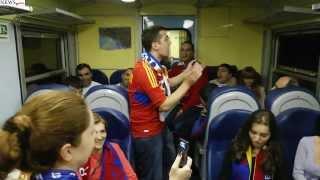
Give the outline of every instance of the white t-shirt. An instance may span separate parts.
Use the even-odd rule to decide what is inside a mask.
[[[100,85],[102,85],[100,83],[93,81],[90,82],[92,83],[88,86],[83,88],[82,91],[82,95],[85,95],[88,91],[89,89],[95,86]]]

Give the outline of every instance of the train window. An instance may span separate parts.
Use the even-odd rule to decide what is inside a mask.
[[[181,43],[188,40],[194,42],[196,37],[195,35],[196,21],[194,16],[176,16],[154,15],[152,16],[143,16],[142,19],[143,29],[148,28],[155,25],[159,25],[168,28],[168,35],[170,39],[171,42],[170,51],[169,57],[172,63],[179,60],[180,47]]]
[[[26,78],[38,75],[63,69],[62,61],[61,46],[61,41],[60,37],[56,35],[34,34],[24,34],[22,38],[23,52],[25,70],[25,74]]]
[[[69,73],[69,69],[70,67],[68,59],[69,52],[68,45],[68,33],[62,30],[60,31],[51,30],[43,28],[38,28],[26,26],[20,26],[20,28],[17,28],[17,35],[18,49],[20,74],[21,78],[22,94],[24,99],[32,92],[36,89],[42,84],[57,83],[61,83],[63,78]]]
[[[179,58],[180,48],[181,43],[185,41],[190,40],[190,35],[189,35],[187,30],[183,29],[178,30],[172,29],[174,30],[168,30],[168,35],[170,39],[171,43],[170,48],[170,53],[169,57],[174,59],[178,59]]]
[[[320,32],[296,32],[298,33],[280,35],[278,38],[279,47],[278,49],[277,64],[277,68],[284,69],[284,70],[293,71],[302,74],[315,77],[317,75],[319,62],[320,52],[320,43],[319,45],[320,37]]]
[[[195,16],[176,16],[172,15],[168,16],[164,15],[152,15],[148,16],[142,16],[142,21],[143,29],[150,27],[154,25],[160,25],[170,29],[184,29],[188,31],[188,37],[189,35],[191,39],[194,43],[196,40],[196,34],[195,36],[196,30],[196,20]]]
[[[320,89],[320,85],[318,79],[319,64],[320,52],[320,46],[318,42],[320,41],[320,30],[312,26],[308,26],[302,29],[301,28],[291,27],[284,28],[274,31],[272,39],[274,40],[272,45],[273,57],[273,68],[269,71],[273,74],[270,74],[272,81],[269,81],[269,87],[270,83],[276,81],[277,78],[284,75],[289,76],[295,77],[299,82],[300,86],[308,89],[314,93],[315,95],[319,97]]]

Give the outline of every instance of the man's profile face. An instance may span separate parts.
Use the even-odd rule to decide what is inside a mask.
[[[168,36],[166,31],[165,30],[161,30],[159,33],[159,40],[157,42],[157,46],[158,52],[161,57],[168,57],[170,52],[170,44],[171,44],[169,36]]]

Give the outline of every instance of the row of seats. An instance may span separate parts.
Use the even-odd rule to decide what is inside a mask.
[[[206,151],[202,160],[202,175],[203,179],[215,180],[218,179],[225,153],[228,149],[233,138],[253,111],[257,110],[260,108],[257,100],[251,91],[244,87],[237,86],[235,87],[230,87],[218,88],[213,91],[209,100],[209,118],[207,127],[204,147]],[[270,110],[275,114],[280,133],[281,141],[282,139],[284,157],[288,165],[288,173],[292,172],[296,149],[300,139],[305,136],[309,136],[314,135],[314,126],[316,121],[320,119],[320,107],[318,102],[309,91],[298,87],[290,87],[283,89],[277,89],[270,91],[266,98],[266,109]]]
[[[241,86],[227,87],[217,88],[212,92],[208,102],[209,104],[209,118],[206,132],[204,145],[205,151],[202,161],[202,175],[203,179],[214,180],[218,178],[225,152],[229,147],[233,138],[252,112],[258,110],[260,107],[255,95],[248,88]],[[270,91],[266,98],[265,107],[270,110],[275,114],[281,134],[283,140],[284,154],[289,166],[289,172],[291,172],[294,160],[296,148],[300,139],[305,136],[309,136],[314,134],[313,129],[315,122],[320,118],[320,107],[318,102],[309,91],[296,87],[291,87],[283,89],[277,89]],[[125,89],[118,86],[108,85],[102,85],[91,88],[85,96],[86,101],[89,105],[91,109],[99,114],[108,121],[108,140],[119,143],[130,161],[131,157],[131,139],[129,123],[129,114],[128,95]],[[56,84],[49,86],[47,85],[39,91],[47,91],[43,89],[58,89],[67,90]]]
[[[121,80],[122,73],[126,71],[125,69],[120,69],[113,72],[110,77],[110,83],[108,77],[101,71],[97,69],[93,69],[92,72],[92,80],[101,84],[107,85],[108,84],[116,84],[120,83],[122,79]]]

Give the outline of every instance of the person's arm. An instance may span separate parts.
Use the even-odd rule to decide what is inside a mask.
[[[186,82],[183,82],[171,95],[166,98],[164,102],[160,105],[159,110],[160,111],[164,112],[168,111],[174,107],[187,92],[191,86],[192,85]]]
[[[306,163],[306,152],[307,154],[306,144],[304,142],[304,138],[300,140],[296,153],[294,163],[293,174],[292,174],[294,179],[297,180],[306,180],[305,176],[304,175],[304,165],[302,164]]]
[[[192,172],[191,168],[192,162],[192,160],[189,156],[186,165],[181,168],[179,168],[179,166],[182,156],[180,155],[178,155],[175,160],[170,170],[169,175],[169,180],[186,180],[190,179]]]
[[[184,79],[190,72],[192,68],[192,63],[195,61],[190,61],[192,62],[189,62],[186,69],[184,70],[183,71],[183,72],[175,76],[168,79],[168,81],[170,85],[170,87],[175,87],[182,83]]]
[[[200,77],[202,73],[202,68],[200,64],[196,63],[195,63],[192,68],[190,72],[185,78],[184,76],[184,80],[182,83],[171,95],[167,97],[163,103],[159,106],[159,111],[168,111],[176,105],[182,97],[186,94],[189,89]]]
[[[193,60],[189,62],[186,69],[181,73],[176,76],[169,78],[168,81],[170,85],[170,87],[175,87],[182,83],[185,78],[185,77],[189,75],[193,69],[197,68],[198,70],[199,68],[203,69],[202,65],[197,61],[195,60]]]
[[[178,75],[168,79],[168,81],[170,85],[170,87],[175,87],[181,83],[186,75],[185,71],[184,71]]]

